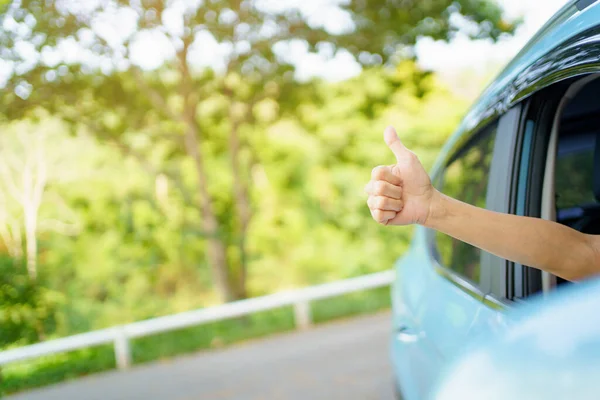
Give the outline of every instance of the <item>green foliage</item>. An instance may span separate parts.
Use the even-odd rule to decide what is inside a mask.
[[[455,21],[471,24],[471,35],[495,39],[514,30],[493,0],[426,1],[354,0],[335,8],[347,21],[348,29],[330,32],[293,7],[275,9],[248,0],[199,2],[203,5],[183,7],[184,2],[11,0],[0,15],[0,50],[6,82],[0,102],[1,146],[0,169],[0,347],[16,346],[293,288],[351,277],[387,269],[408,246],[411,230],[386,229],[372,222],[362,192],[372,167],[393,161],[380,136],[386,125],[394,124],[405,143],[429,166],[466,108],[467,100],[452,94],[430,73],[420,70],[411,59],[410,48],[420,35],[449,40],[458,29]],[[189,329],[134,342],[135,359],[140,362],[292,328],[290,309],[234,321]],[[9,367],[4,372],[8,391],[113,367],[114,360],[106,347]],[[365,67],[359,77],[340,83],[294,80],[295,66],[285,55],[295,43],[321,55],[348,51]],[[374,295],[361,294],[315,303],[314,314],[317,321],[378,309],[388,301],[384,290]],[[136,40],[147,34],[166,43],[165,57],[143,70],[134,57]],[[229,51],[219,69],[205,68],[207,61],[198,49],[203,35]],[[23,264],[37,267],[39,278],[27,277]],[[34,175],[45,182],[36,189],[26,185]]]
[[[291,306],[280,309],[254,314],[250,316],[232,320],[213,323],[152,336],[147,338],[136,339],[133,343],[133,357],[136,364],[209,348],[216,348],[240,341],[279,332],[294,330],[293,312]]]
[[[27,362],[14,363],[2,368],[2,378],[0,382],[0,395],[30,389],[63,381],[111,369],[115,367],[113,348],[109,344],[93,348],[49,356]]]
[[[254,167],[247,173],[252,182],[251,197],[254,215],[248,234],[248,294],[253,296],[370,273],[389,268],[408,246],[411,229],[385,229],[372,222],[361,192],[373,166],[394,161],[382,142],[381,133],[387,124],[394,124],[405,142],[429,165],[461,116],[467,102],[444,90],[433,75],[421,73],[412,63],[402,63],[396,69],[371,68],[357,78],[341,83],[312,82],[297,89],[311,94],[297,99],[295,111],[290,107],[280,116],[243,128],[243,134],[256,150]],[[115,145],[90,136],[84,129],[75,136],[59,131],[52,139],[61,143],[60,149],[78,148],[77,152],[68,151],[59,158],[77,160],[49,182],[40,212],[42,218],[71,219],[76,232],[40,231],[39,265],[44,277],[36,288],[64,294],[63,301],[55,302],[56,324],[47,324],[46,337],[53,338],[205,306],[218,303],[204,252],[205,241],[198,227],[199,212],[185,200],[171,176],[151,175],[136,156],[123,157]],[[135,362],[143,362],[292,328],[291,310],[282,310],[272,314],[254,316],[244,320],[204,326],[134,341],[133,346]],[[30,387],[113,367],[111,350],[91,350],[63,358],[51,358],[4,369],[6,390]],[[225,228],[230,226],[231,197],[223,193],[231,184],[222,151],[217,150],[225,138],[217,136],[207,144],[207,162],[215,209]],[[389,302],[387,289],[367,295],[359,294],[317,302],[312,311],[317,322],[377,309]],[[133,133],[130,142],[136,146],[149,145],[148,157],[167,170],[178,169],[183,183],[193,188],[193,170],[183,157],[166,157],[160,142],[152,142],[147,136]],[[35,324],[28,322],[29,336],[17,333],[1,338],[12,345],[36,342]],[[36,124],[49,125],[46,116]],[[15,272],[2,275],[16,280]],[[69,179],[58,179],[68,171]],[[18,334],[22,341],[13,342]]]
[[[410,230],[385,229],[373,224],[361,193],[373,166],[394,161],[382,142],[381,133],[387,124],[394,124],[405,142],[418,153],[426,165],[431,165],[438,150],[460,118],[467,103],[440,87],[434,76],[423,74],[411,63],[404,63],[393,70],[373,69],[350,81],[337,84],[318,82],[312,84],[311,95],[298,103],[296,109],[266,124],[245,127],[243,134],[256,150],[254,167],[247,173],[252,182],[251,198],[254,216],[248,230],[248,255],[247,290],[251,296],[375,272],[389,267],[408,245]],[[52,335],[61,336],[215,304],[217,300],[204,252],[205,241],[198,223],[198,210],[186,202],[172,179],[150,175],[136,157],[123,157],[112,144],[92,139],[84,131],[74,138],[65,132],[53,136],[62,149],[78,149],[63,153],[62,159],[73,159],[57,177],[69,175],[69,180],[55,179],[49,183],[40,212],[41,217],[57,220],[71,219],[76,229],[72,232],[45,230],[40,233],[40,269],[47,277],[43,284],[55,292],[63,293],[66,300],[59,305],[60,322]],[[229,228],[236,222],[228,219],[232,205],[228,191],[232,183],[221,151],[207,151],[210,191],[214,194],[216,212],[232,242],[236,240]],[[179,169],[183,184],[193,186],[192,170],[186,160],[164,158],[159,142],[148,155],[168,171]],[[132,135],[132,143],[142,143],[150,139],[142,135]],[[220,145],[222,139],[215,138],[207,147]],[[237,257],[233,246],[229,256]]]
[[[311,305],[313,321],[317,323],[323,322],[337,318],[349,317],[362,314],[371,313],[390,307],[390,287],[385,287],[367,291],[353,293],[329,299],[320,300],[315,302]]]
[[[145,267],[184,263],[190,269],[190,257],[210,267],[207,275],[221,300],[230,301],[270,289],[252,287],[249,271],[254,260],[264,259],[264,251],[254,238],[261,207],[257,198],[268,190],[269,182],[257,189],[257,174],[277,182],[272,202],[284,209],[271,223],[286,224],[297,233],[313,224],[323,222],[313,237],[331,236],[331,230],[345,229],[347,238],[339,240],[338,246],[353,241],[360,231],[360,217],[347,213],[357,208],[357,201],[335,207],[332,199],[344,199],[358,188],[347,183],[358,182],[360,167],[377,160],[374,146],[366,145],[359,136],[381,129],[384,120],[404,124],[409,141],[425,128],[445,131],[446,118],[455,118],[456,108],[426,97],[436,82],[409,62],[402,64],[390,75],[382,67],[410,57],[410,48],[421,35],[449,40],[465,23],[474,37],[495,39],[514,30],[514,24],[503,20],[503,12],[493,0],[430,1],[418,3],[402,1],[358,0],[331,7],[346,21],[347,28],[330,32],[294,7],[273,7],[260,2],[219,0],[190,5],[178,1],[129,3],[116,0],[91,4],[78,2],[29,0],[12,2],[0,19],[4,30],[0,36],[0,52],[8,65],[6,94],[0,101],[3,116],[8,119],[41,119],[40,108],[65,122],[72,133],[84,132],[115,149],[112,156],[134,158],[146,174],[169,183],[176,189],[155,199],[149,195],[149,182],[137,181],[135,188],[120,183],[118,190],[127,194],[108,201],[124,201],[106,221],[123,229],[100,238],[105,250],[121,242],[136,242],[124,250],[116,251],[119,270],[127,269],[129,255],[138,260],[146,252]],[[355,81],[338,87],[312,82],[302,85],[294,80],[295,64],[285,55],[295,43],[313,52],[333,55],[342,50],[351,53],[364,67],[376,66]],[[298,247],[303,251],[283,261],[301,269],[311,264],[326,277],[335,269],[335,257],[312,262],[316,242],[308,239]],[[144,72],[141,61],[134,56],[141,39],[150,35],[165,45],[164,57],[156,56]],[[222,60],[209,60],[197,51],[204,36],[227,51]],[[414,115],[424,114],[422,107],[435,106],[441,126],[423,125]],[[179,251],[164,245],[172,240],[175,231],[182,232]],[[319,182],[319,190],[300,191],[291,203],[286,198],[313,182]],[[132,283],[141,293],[149,291],[147,276]],[[110,296],[111,288],[93,288],[98,299]],[[156,227],[169,224],[173,232],[157,237]],[[89,256],[98,259],[109,255],[96,248]],[[434,148],[442,134],[434,136],[434,143],[420,143],[426,149]],[[312,279],[294,277],[287,284],[304,283]],[[201,67],[211,62],[222,62],[216,70]],[[434,152],[422,153],[428,164]],[[78,203],[89,207],[88,199],[77,199]],[[314,211],[305,219],[302,210]],[[324,171],[332,171],[329,178],[323,179]],[[159,311],[148,307],[148,316]],[[103,225],[95,221],[94,229]]]
[[[56,314],[57,298],[50,290],[30,281],[24,265],[0,254],[0,324],[2,331],[0,338],[0,349],[10,346],[16,346],[38,341],[46,332],[56,330]]]
[[[356,28],[343,38],[348,40],[348,48],[354,54],[359,55],[358,59],[365,64],[371,63],[397,56],[399,52],[414,44],[419,37],[428,36],[438,40],[450,40],[466,24],[471,24],[469,35],[473,38],[489,38],[496,40],[503,35],[513,33],[519,21],[504,20],[503,10],[495,1],[485,0],[458,0],[454,1],[442,0],[416,1],[394,0],[354,0],[341,7],[351,15]]]

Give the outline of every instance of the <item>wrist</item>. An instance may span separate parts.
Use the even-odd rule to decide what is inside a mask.
[[[435,228],[439,223],[445,217],[446,213],[446,208],[444,204],[444,195],[434,188],[432,195],[429,205],[429,211],[426,219],[422,225],[428,228]]]

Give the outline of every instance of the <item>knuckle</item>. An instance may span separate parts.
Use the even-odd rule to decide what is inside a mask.
[[[383,217],[383,212],[380,210],[375,210],[373,214],[374,217],[377,222],[382,222],[384,218]]]
[[[384,197],[380,197],[378,198],[377,199],[377,208],[383,209],[386,208],[386,207],[388,203],[387,199]]]
[[[376,181],[374,185],[375,192],[380,195],[384,193],[385,189],[385,183],[382,181]]]
[[[372,178],[378,180],[380,180],[384,178],[385,176],[385,167],[383,166],[376,166],[372,171]]]
[[[370,196],[369,197],[367,200],[367,204],[370,209],[371,209],[375,208],[373,202],[373,198],[374,197]]]

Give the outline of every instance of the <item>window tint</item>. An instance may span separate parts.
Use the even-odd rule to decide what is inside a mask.
[[[489,175],[492,160],[494,144],[497,128],[497,122],[493,126],[489,127],[464,148],[450,163],[442,174],[438,189],[449,196],[470,204],[485,208]],[[436,233],[437,249],[441,263],[474,283],[479,283],[480,275],[480,262],[481,250],[441,233]]]
[[[556,205],[557,209],[561,210],[589,204],[594,204],[596,200],[593,192],[594,154],[596,138],[596,133],[591,134],[585,134],[565,136],[559,139],[557,159],[555,169],[555,179]]]

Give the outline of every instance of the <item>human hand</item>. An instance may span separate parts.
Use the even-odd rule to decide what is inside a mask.
[[[389,166],[380,166],[373,169],[371,181],[366,185],[365,190],[369,195],[367,202],[374,220],[383,225],[398,225],[425,224],[430,214],[431,205],[436,192],[427,173],[416,155],[403,145],[393,127],[388,127],[384,133],[384,140],[396,158],[396,164]]]

